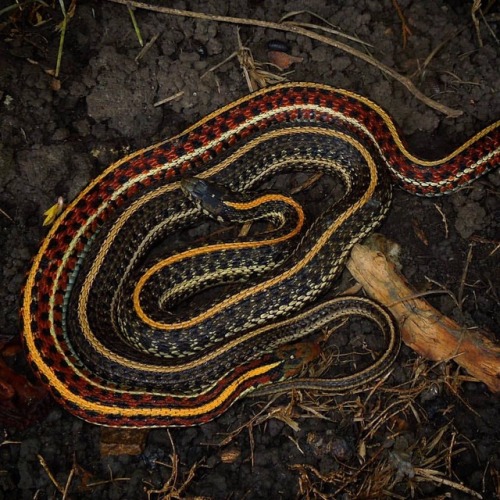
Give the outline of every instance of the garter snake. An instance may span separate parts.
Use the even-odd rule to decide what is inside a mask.
[[[349,389],[387,372],[399,349],[399,336],[387,312],[367,299],[346,297],[313,304],[338,275],[354,243],[368,235],[384,217],[390,205],[392,183],[418,195],[429,196],[452,192],[496,166],[500,153],[500,121],[484,129],[446,157],[435,161],[423,161],[407,151],[391,118],[374,102],[348,91],[310,83],[288,83],[258,91],[217,110],[176,137],[131,154],[110,166],[73,200],[50,229],[34,259],[23,292],[21,315],[29,362],[59,402],[71,412],[91,422],[113,426],[186,426],[205,422],[224,412],[234,401],[255,388],[291,383],[293,387]],[[240,241],[196,247],[154,258],[149,255],[158,242],[203,220],[203,213],[182,192],[180,180],[193,177],[208,180],[245,196],[257,189],[254,199],[235,203],[238,210],[266,205],[277,230]],[[387,349],[368,369],[340,379],[286,381],[297,372],[297,357],[308,356],[308,348],[299,342],[330,322],[356,313],[369,318],[387,335]],[[258,190],[272,176],[294,170],[327,173],[343,184],[343,195],[305,228],[303,207],[288,196]],[[249,280],[201,309],[176,317],[176,305],[208,285]],[[292,223],[282,224],[277,205],[288,210]]]

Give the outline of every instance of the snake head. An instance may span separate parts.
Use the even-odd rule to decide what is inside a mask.
[[[203,213],[221,222],[228,220],[224,213],[228,210],[225,201],[229,195],[228,191],[216,183],[195,177],[190,177],[181,180],[180,185],[182,190],[186,197],[192,201]]]

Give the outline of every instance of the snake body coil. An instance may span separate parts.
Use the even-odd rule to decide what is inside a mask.
[[[404,146],[390,117],[373,102],[351,92],[309,83],[288,83],[259,91],[214,112],[177,137],[132,154],[109,167],[70,203],[43,241],[26,281],[21,314],[25,341],[31,365],[67,410],[89,421],[111,426],[187,426],[205,422],[224,412],[237,398],[258,387],[281,381],[296,373],[297,343],[334,320],[358,313],[375,322],[387,335],[387,350],[369,368],[345,378],[296,383],[308,387],[349,389],[388,371],[399,349],[399,338],[390,317],[382,308],[365,299],[348,297],[322,302],[303,311],[328,289],[342,268],[353,245],[374,230],[389,209],[392,182],[415,194],[429,196],[450,192],[482,175],[498,163],[500,152],[500,122],[491,125],[441,161],[423,161],[411,155]],[[286,195],[262,192],[232,204],[237,211],[257,210],[264,205],[277,230],[237,242],[212,244],[153,259],[149,255],[158,242],[201,221],[204,214],[182,193],[180,180],[193,177],[210,180],[238,193],[252,193],[274,175],[295,170],[327,173],[343,184],[343,197],[326,207],[321,216],[307,227],[302,206]],[[178,304],[209,286],[245,281],[202,310],[176,316]],[[283,206],[289,215],[284,222]]]

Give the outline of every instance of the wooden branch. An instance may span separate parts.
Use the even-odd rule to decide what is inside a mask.
[[[488,338],[485,332],[478,329],[466,329],[442,314],[422,299],[416,291],[411,288],[404,277],[387,257],[376,239],[371,239],[370,246],[357,244],[353,249],[347,267],[353,276],[373,299],[388,307],[399,323],[404,343],[421,355],[434,361],[446,361],[452,359],[479,380],[485,383],[492,392],[500,393],[500,346]]]

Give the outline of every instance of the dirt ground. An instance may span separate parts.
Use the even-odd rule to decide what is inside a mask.
[[[137,455],[101,456],[102,428],[85,423],[53,405],[45,418],[23,430],[6,427],[0,438],[0,499],[97,498],[101,499],[178,498],[248,499],[259,498],[500,498],[500,404],[483,384],[468,380],[452,362],[436,366],[403,347],[393,375],[381,389],[336,398],[300,393],[271,401],[246,398],[210,424],[186,429],[149,431],[143,451]],[[0,251],[2,280],[0,290],[0,334],[2,338],[19,337],[18,306],[23,277],[44,233],[43,212],[61,196],[70,201],[97,173],[124,155],[175,134],[213,110],[249,92],[236,57],[202,78],[203,74],[238,50],[236,26],[136,10],[135,14],[144,42],[158,37],[142,58],[136,59],[141,50],[126,7],[109,2],[79,1],[67,30],[60,72],[60,89],[54,89],[49,70],[54,69],[60,40],[54,25],[62,20],[58,4],[38,10],[39,18],[9,13],[0,17]],[[401,21],[391,0],[336,1],[312,0],[306,7],[339,30],[371,45],[341,39],[409,77],[428,96],[464,113],[457,119],[448,118],[414,98],[402,85],[356,58],[308,38],[262,28],[240,27],[239,36],[258,61],[267,61],[267,41],[285,39],[294,55],[304,58],[286,78],[295,81],[313,81],[353,90],[377,102],[395,118],[415,155],[438,158],[499,117],[499,82],[498,3],[480,24],[481,44],[470,14],[472,1],[398,1],[412,33],[403,47]],[[497,339],[500,332],[500,252],[496,251],[500,237],[500,173],[498,169],[461,192],[435,199],[422,199],[397,190],[391,211],[380,231],[402,245],[404,272],[418,290],[447,290],[428,299],[442,311],[466,326],[479,325]],[[231,2],[173,1],[168,6],[208,13],[277,21],[285,14],[303,9],[304,2],[279,0],[272,2],[235,0]],[[326,25],[305,12],[296,19]],[[153,104],[183,91],[181,95],[161,106]],[[15,364],[23,371],[22,358]]]

